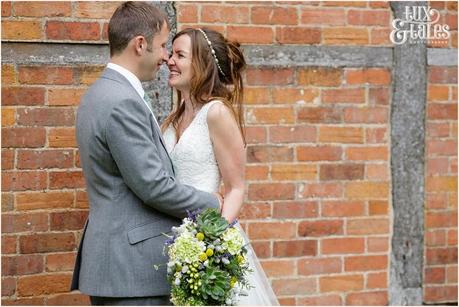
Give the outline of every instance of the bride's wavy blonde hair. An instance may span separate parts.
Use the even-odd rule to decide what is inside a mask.
[[[242,106],[243,96],[243,85],[242,72],[246,67],[246,63],[238,42],[226,40],[220,32],[205,28],[201,29],[204,31],[211,43],[223,74],[220,72],[206,39],[199,29],[187,28],[176,34],[172,41],[173,42],[179,37],[183,35],[188,35],[191,39],[192,57],[191,61],[192,67],[192,77],[190,81],[190,96],[193,103],[199,105],[203,105],[213,100],[221,100],[231,111],[239,127],[245,145],[244,119]],[[180,90],[177,94],[178,100],[173,111],[165,120],[162,126],[163,132],[169,125],[173,126],[177,135],[180,118],[184,114],[185,107]]]

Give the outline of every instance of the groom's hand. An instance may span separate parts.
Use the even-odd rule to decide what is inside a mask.
[[[215,192],[217,193],[213,193],[217,198],[219,202],[220,208],[220,212],[222,212],[223,207],[224,197],[220,192]]]

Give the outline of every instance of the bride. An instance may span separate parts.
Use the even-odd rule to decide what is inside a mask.
[[[238,43],[226,40],[220,33],[209,29],[193,29],[189,28],[178,33],[173,39],[172,53],[167,64],[170,70],[169,85],[177,90],[178,102],[174,110],[166,119],[162,127],[165,144],[173,163],[177,180],[183,183],[208,192],[218,192],[222,180],[224,184],[224,203],[221,215],[231,223],[236,220],[243,204],[245,183],[244,178],[246,156],[243,123],[243,113],[241,105],[243,94],[243,83],[241,73],[246,64]],[[249,243],[248,248],[249,262],[253,271],[248,278],[250,284],[254,286],[247,295],[240,298],[238,305],[280,305],[252,248]],[[236,224],[244,235],[247,243],[249,242],[240,225]]]

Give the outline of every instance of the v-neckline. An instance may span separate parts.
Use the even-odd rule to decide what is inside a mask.
[[[195,121],[200,113],[203,109],[206,106],[204,105],[203,105],[200,110],[196,113],[194,117],[190,123],[183,131],[180,137],[177,140],[177,134],[175,133],[176,142],[171,152],[173,152],[177,146],[183,138],[185,134]]]

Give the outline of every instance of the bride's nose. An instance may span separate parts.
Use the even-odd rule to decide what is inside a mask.
[[[173,60],[173,56],[171,55],[167,61],[167,65],[170,67],[175,65],[175,61]]]

